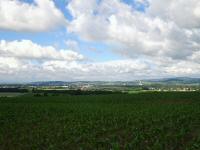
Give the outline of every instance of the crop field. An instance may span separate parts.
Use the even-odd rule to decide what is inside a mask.
[[[150,93],[120,94],[94,95],[79,95],[73,96],[61,94],[56,96],[34,96],[30,94],[17,97],[0,97],[0,150],[61,150],[200,150],[200,92],[152,92]]]
[[[20,93],[6,92],[0,92],[0,97],[14,97],[23,95],[25,93]]]

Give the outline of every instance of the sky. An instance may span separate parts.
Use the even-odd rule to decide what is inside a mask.
[[[0,82],[11,82],[56,81],[126,81],[145,79],[149,79],[173,77],[200,77],[200,0],[86,0],[0,0]]]

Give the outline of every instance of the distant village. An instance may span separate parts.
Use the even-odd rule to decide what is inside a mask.
[[[200,84],[190,84],[192,85],[186,84],[167,84],[153,83],[149,83],[141,81],[127,82],[77,82],[54,82],[50,81],[52,82],[45,82],[29,84],[1,84],[0,87],[0,92],[30,92],[36,89],[43,90],[69,90],[92,91],[96,90],[109,91],[184,91],[182,92],[189,91],[200,91]]]

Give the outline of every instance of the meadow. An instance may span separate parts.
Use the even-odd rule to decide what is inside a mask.
[[[147,93],[121,94],[89,95],[68,95],[64,94],[54,95],[49,94],[45,96],[34,96],[31,94],[15,97],[0,97],[0,150],[33,150],[37,149],[42,150],[200,150],[200,92],[148,92]]]

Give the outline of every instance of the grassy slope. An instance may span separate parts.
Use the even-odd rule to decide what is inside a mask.
[[[145,93],[125,95],[124,94],[89,96],[61,96],[55,97],[51,96],[47,97],[41,97],[25,96],[13,98],[0,98],[0,149],[22,150],[33,149],[50,149],[55,150],[68,149],[100,149],[144,149],[173,150],[171,149],[184,150],[185,148],[200,150],[200,93],[187,93]]]

